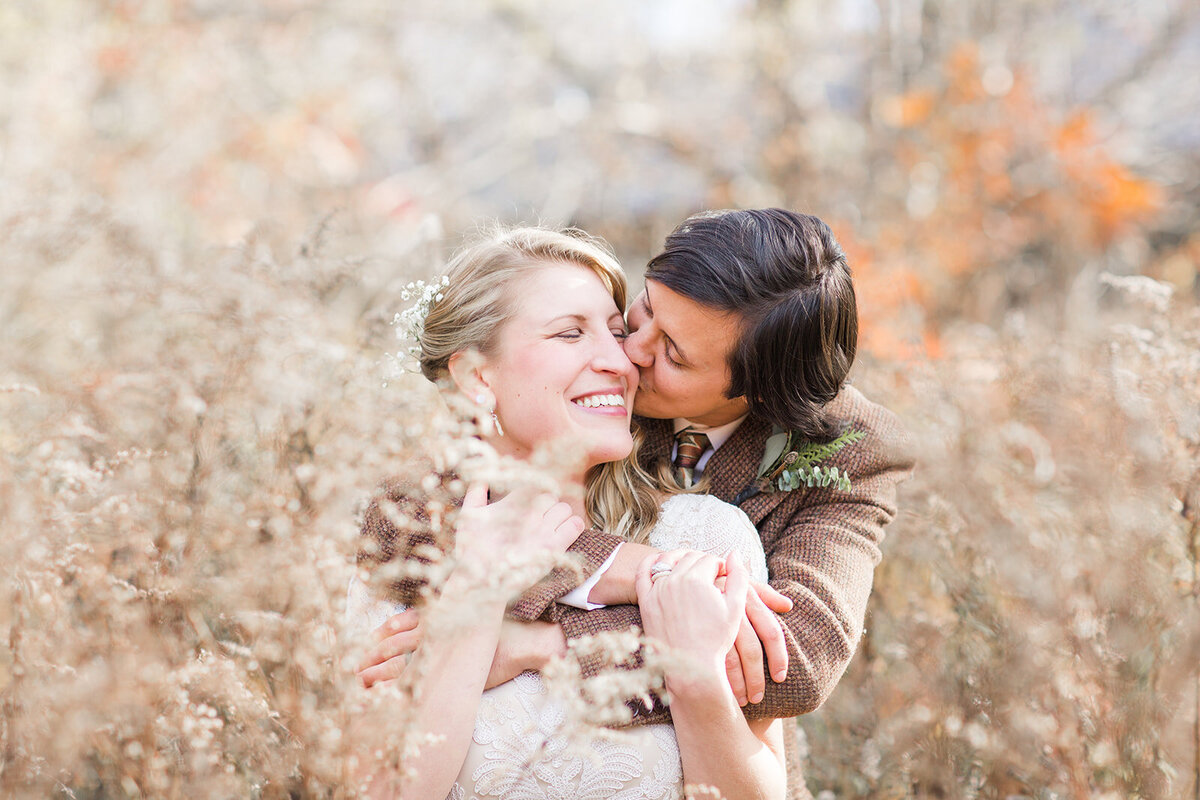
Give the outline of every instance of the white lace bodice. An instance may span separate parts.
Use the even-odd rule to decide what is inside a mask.
[[[569,746],[562,729],[566,714],[549,697],[539,674],[527,672],[482,694],[469,753],[447,800],[679,800],[683,795],[682,766],[672,725],[650,725],[607,732],[590,737],[583,748]],[[659,549],[689,548],[720,555],[732,549],[742,557],[755,581],[767,580],[765,558],[757,530],[741,510],[709,495],[678,495],[665,501],[649,542]],[[353,623],[373,628],[398,608],[371,602],[362,586],[351,586],[347,613]]]
[[[685,548],[720,555],[732,549],[743,559],[753,580],[763,582],[767,581],[768,573],[760,537],[752,522],[739,508],[710,495],[677,495],[668,499],[662,506],[659,519],[650,535],[650,545],[663,550]]]

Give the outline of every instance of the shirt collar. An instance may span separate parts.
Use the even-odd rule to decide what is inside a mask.
[[[719,426],[708,426],[692,422],[686,419],[678,418],[673,421],[674,430],[676,434],[682,430],[689,427],[704,433],[708,436],[711,447],[715,450],[727,441],[746,418],[748,414]]]

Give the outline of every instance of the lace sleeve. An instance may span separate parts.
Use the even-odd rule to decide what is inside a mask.
[[[716,555],[722,555],[730,550],[735,551],[747,566],[753,580],[766,583],[768,576],[763,548],[758,532],[745,513],[738,508],[709,495],[677,495],[670,498],[663,504],[659,520],[651,534],[650,544],[663,550],[681,548],[698,550]]]

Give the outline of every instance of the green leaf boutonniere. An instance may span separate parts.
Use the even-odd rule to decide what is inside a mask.
[[[754,494],[761,492],[791,491],[801,487],[818,488],[833,486],[843,491],[849,491],[851,487],[850,477],[836,467],[822,467],[820,463],[836,454],[845,447],[864,438],[865,432],[851,429],[830,442],[824,444],[807,442],[796,431],[783,431],[775,433],[767,440],[757,479],[752,485]]]

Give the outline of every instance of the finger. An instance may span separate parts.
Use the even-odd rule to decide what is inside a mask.
[[[417,629],[396,634],[383,640],[365,654],[357,669],[358,672],[385,662],[399,655],[405,655],[414,651],[420,643],[421,634]]]
[[[776,613],[786,613],[792,610],[793,602],[789,597],[779,592],[769,585],[755,581],[751,581],[751,585],[754,591],[766,606]]]
[[[502,525],[527,525],[532,520],[540,520],[544,513],[557,502],[556,498],[547,493],[533,490],[528,487],[518,487],[490,506],[496,510],[498,522]]]
[[[749,591],[746,596],[745,615],[762,644],[772,679],[777,682],[786,680],[788,669],[788,658],[787,645],[781,621],[778,615],[765,605],[755,592]]]
[[[672,574],[683,576],[702,582],[707,585],[712,585],[724,567],[722,560],[704,552],[696,551],[689,551],[683,555],[673,567]]]
[[[488,488],[487,484],[475,484],[468,489],[463,498],[462,507],[463,511],[474,509],[481,508],[487,505],[488,497]]]
[[[678,549],[669,551],[663,551],[646,556],[639,565],[637,575],[644,573],[648,576],[653,565],[662,564],[671,568],[668,572],[649,582],[647,586],[651,586],[671,573],[677,563],[683,556],[692,551]],[[639,597],[645,596],[639,593]]]
[[[667,564],[673,567],[685,556],[698,551],[686,549],[676,549],[660,552],[657,557],[657,561]]]
[[[564,551],[570,547],[584,530],[586,526],[582,518],[576,515],[572,515],[555,527],[551,543],[553,549]]]
[[[528,499],[526,507],[530,513],[535,519],[544,517],[549,510],[559,504],[559,500],[554,496],[548,493],[543,492],[539,492]]]
[[[419,613],[414,609],[407,609],[390,617],[371,632],[377,643],[397,633],[416,629],[419,624]]]
[[[661,553],[648,556],[640,562],[635,574],[635,591],[638,598],[639,605],[644,605],[645,601],[648,596],[653,583],[651,579],[650,570],[654,564],[659,563]]]
[[[544,511],[536,529],[532,531],[536,537],[534,545],[560,551],[570,546],[582,531],[584,527],[582,519],[576,515],[570,505],[564,502],[555,502]]]
[[[749,585],[749,574],[740,557],[735,553],[731,551],[726,554],[724,561],[726,572],[725,597],[732,616],[743,617],[746,604]]]
[[[731,689],[739,705],[744,707],[749,702],[741,663],[737,648],[733,647],[727,652],[725,663],[726,670]]]
[[[407,665],[406,657],[398,656],[381,664],[359,671],[357,676],[365,688],[369,688],[377,683],[396,679],[402,675]]]
[[[744,617],[740,622],[734,646],[738,654],[745,683],[745,690],[750,703],[755,704],[761,702],[764,696],[765,682],[763,667],[763,652],[761,644],[754,629]]]
[[[575,515],[571,506],[564,502],[556,502],[541,511],[541,520],[548,529],[552,529],[556,528],[571,517]]]

